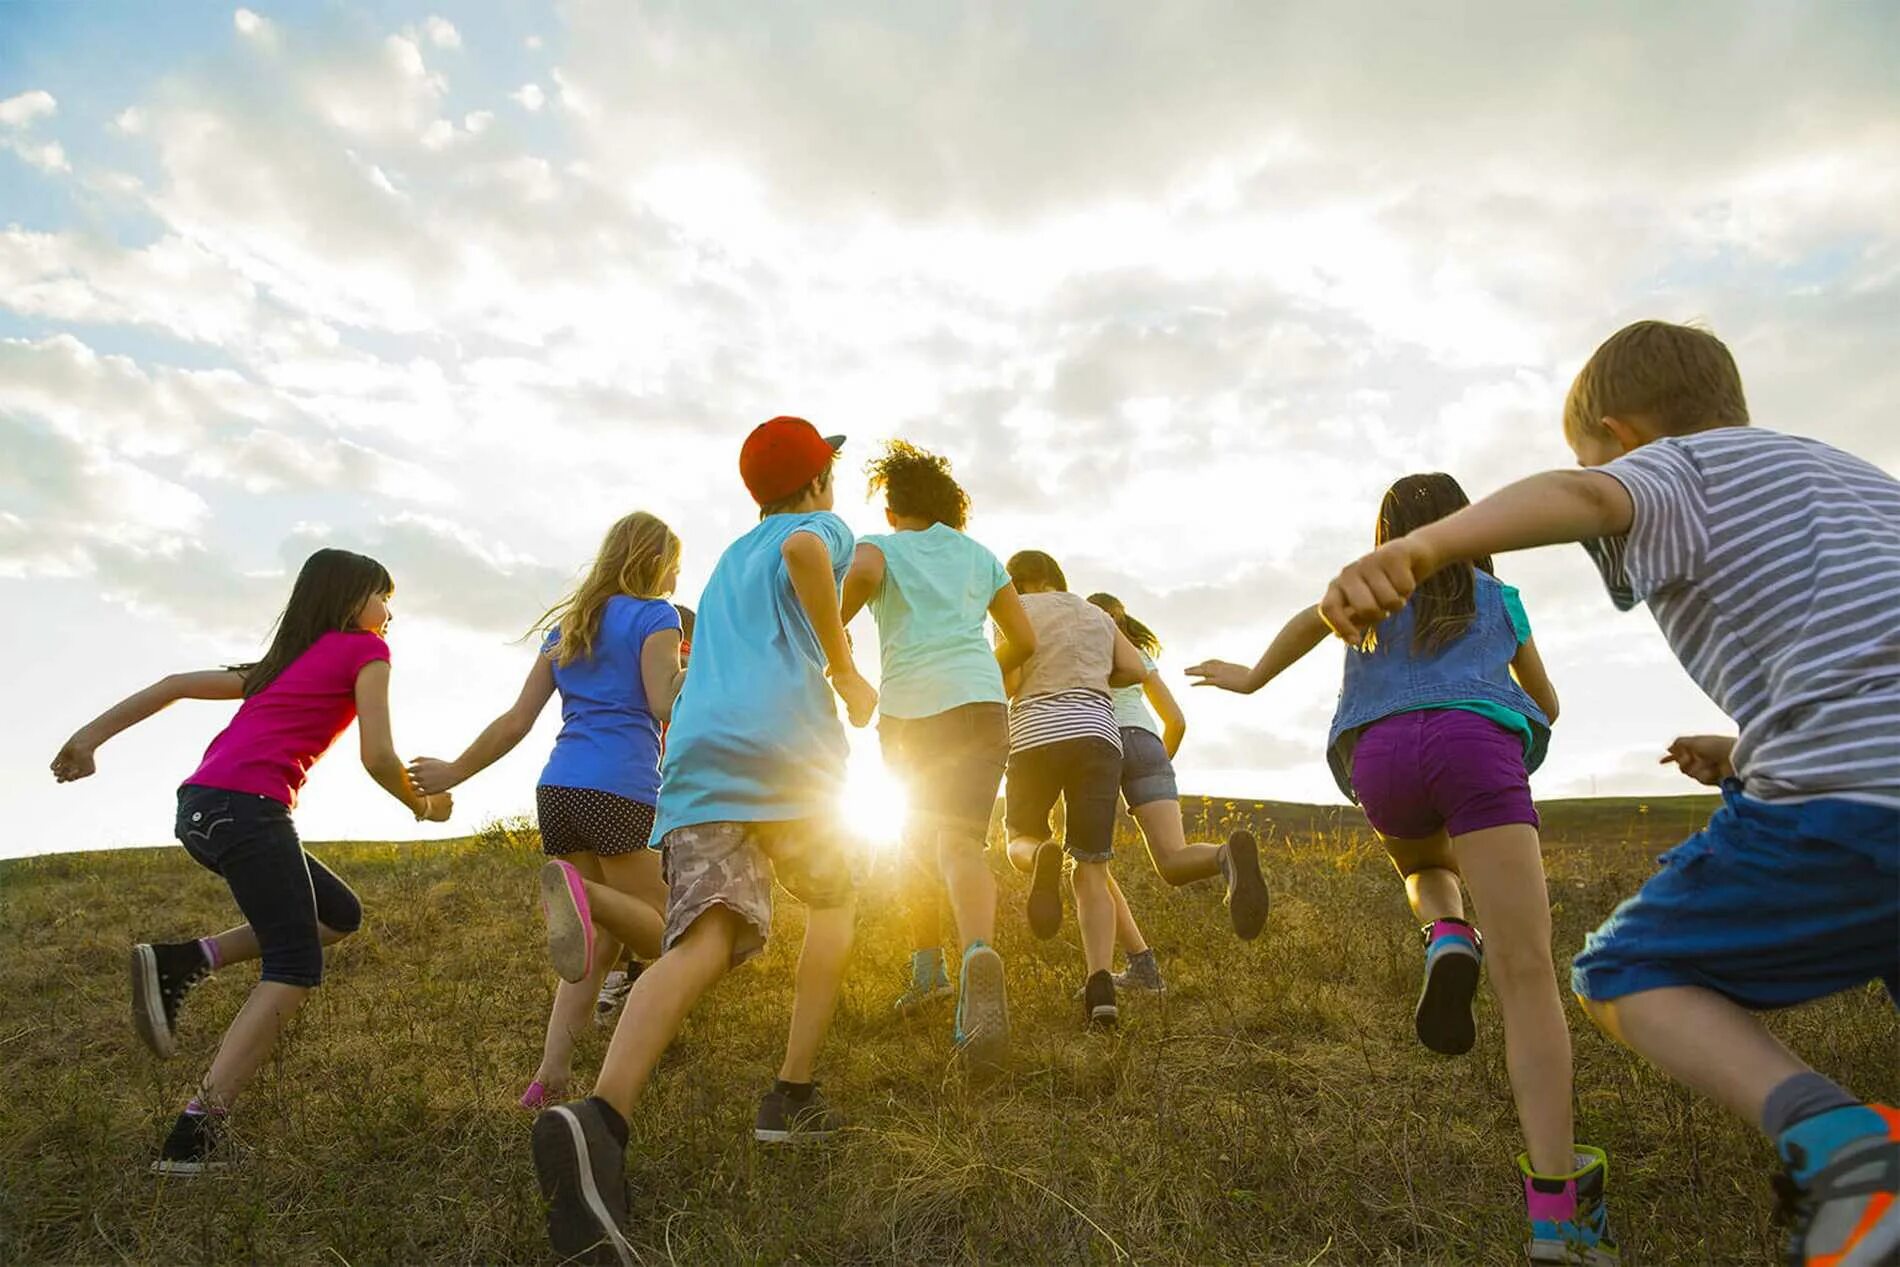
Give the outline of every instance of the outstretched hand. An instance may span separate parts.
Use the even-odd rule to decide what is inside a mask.
[[[1738,739],[1729,736],[1698,735],[1676,737],[1658,764],[1676,764],[1683,774],[1704,785],[1719,786],[1735,774],[1731,756]]]
[[[95,774],[96,766],[93,746],[82,741],[77,735],[64,744],[49,766],[59,783],[75,781]]]
[[[1186,668],[1185,672],[1189,677],[1197,679],[1191,684],[1196,687],[1213,687],[1237,693],[1249,694],[1258,688],[1252,682],[1252,669],[1248,666],[1216,659],[1210,659]]]
[[[1437,565],[1415,538],[1401,536],[1344,568],[1329,586],[1318,608],[1321,617],[1336,636],[1353,646],[1363,646],[1369,634],[1382,620],[1401,611],[1418,584],[1437,570]]]
[[[425,795],[445,793],[463,781],[454,763],[430,757],[418,756],[411,761],[408,767],[408,774],[415,789]]]

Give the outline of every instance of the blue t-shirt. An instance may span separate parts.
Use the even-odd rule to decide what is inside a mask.
[[[590,656],[553,669],[556,688],[560,693],[563,723],[540,779],[541,785],[601,790],[646,804],[654,803],[659,784],[659,727],[649,708],[641,668],[641,655],[647,639],[656,632],[681,629],[680,617],[671,602],[617,595],[607,600]],[[541,650],[548,655],[559,642],[559,630],[549,632]]]
[[[829,512],[770,515],[725,550],[700,598],[690,668],[668,732],[653,840],[656,845],[669,830],[703,823],[785,821],[833,813],[844,781],[847,747],[821,648],[790,583],[780,548],[793,533],[808,532],[821,540],[831,559],[834,583],[842,578],[854,549],[854,535],[841,518]]]
[[[1000,670],[984,633],[985,614],[996,593],[1011,582],[1006,570],[990,551],[960,531],[940,523],[923,530],[866,536],[862,541],[876,547],[885,558],[885,578],[870,603],[880,637],[880,713],[902,719],[929,717],[969,703],[1007,703]]]

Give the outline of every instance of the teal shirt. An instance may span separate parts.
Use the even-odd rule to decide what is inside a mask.
[[[1149,731],[1159,737],[1162,733],[1160,725],[1147,705],[1144,685],[1138,684],[1132,686],[1113,689],[1112,696],[1117,725],[1124,729],[1137,728]],[[1145,673],[1152,674],[1157,667],[1155,661],[1144,652],[1139,652]]]
[[[666,738],[653,842],[676,828],[713,822],[755,822],[815,818],[833,813],[843,786],[848,746],[832,690],[824,675],[825,657],[791,584],[781,549],[787,537],[809,532],[826,546],[835,582],[843,577],[853,552],[853,534],[841,518],[829,512],[770,515],[725,550],[702,592],[690,666]]]
[[[885,561],[884,579],[869,603],[879,631],[881,664],[880,713],[893,718],[912,719],[935,715],[966,704],[1007,702],[1000,671],[983,631],[987,611],[997,592],[1011,583],[1005,568],[988,549],[956,529],[937,523],[928,529],[866,536],[861,540],[879,550]]]

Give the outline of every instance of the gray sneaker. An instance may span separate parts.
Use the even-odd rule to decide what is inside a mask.
[[[1113,980],[1117,990],[1130,990],[1153,993],[1165,993],[1167,988],[1153,954],[1130,958],[1123,972],[1114,975]]]
[[[635,1267],[634,1251],[621,1230],[629,1210],[624,1168],[625,1150],[609,1128],[597,1102],[588,1099],[555,1106],[536,1115],[532,1130],[532,1152],[541,1196],[546,1203],[549,1243],[562,1261]]]
[[[1009,1020],[1003,960],[993,948],[983,945],[972,947],[962,961],[956,1021],[956,1042],[971,1070],[979,1079],[997,1076],[1007,1067],[1009,1052]]]
[[[793,1144],[823,1142],[845,1126],[845,1119],[828,1104],[817,1085],[813,1082],[809,1093],[800,1100],[776,1086],[763,1097],[755,1121],[754,1137],[757,1142],[772,1144]]]

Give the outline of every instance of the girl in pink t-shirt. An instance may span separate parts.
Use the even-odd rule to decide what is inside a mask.
[[[322,978],[323,948],[360,927],[362,907],[348,886],[302,848],[290,815],[309,769],[353,719],[358,721],[363,764],[376,781],[424,821],[446,821],[452,806],[447,793],[427,797],[415,791],[392,744],[388,703],[388,649],[383,640],[394,583],[376,560],[342,550],[322,549],[305,561],[264,658],[250,665],[171,675],[121,701],[73,734],[51,764],[61,783],[92,775],[95,751],[102,743],[178,699],[243,699],[235,718],[212,742],[196,772],[178,789],[177,837],[194,859],[224,879],[247,922],[224,933],[189,941],[135,945],[131,958],[134,1021],[142,1039],[161,1058],[174,1054],[177,1013],[186,991],[222,965],[260,958],[262,977],[231,1024],[197,1093],[179,1116],[152,1169],[160,1174],[191,1175],[225,1166],[217,1148],[223,1116],[268,1056],[279,1032]]]

